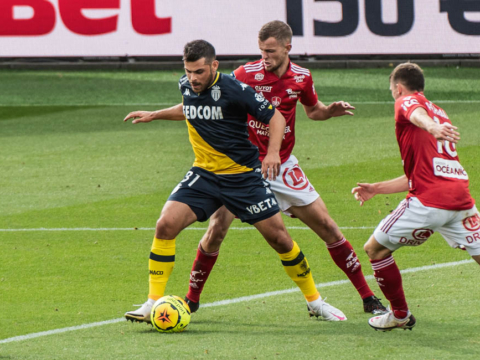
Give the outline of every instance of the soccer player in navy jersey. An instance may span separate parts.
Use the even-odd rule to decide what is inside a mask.
[[[476,262],[480,264],[480,216],[469,190],[469,177],[459,160],[455,145],[459,140],[459,134],[444,110],[426,98],[423,93],[425,81],[422,69],[415,63],[405,63],[397,66],[390,75],[390,89],[395,100],[395,130],[405,174],[395,179],[373,183],[358,183],[352,192],[361,205],[378,194],[388,194],[408,191],[406,199],[401,202],[395,211],[382,220],[364,247],[369,257],[377,281],[386,298],[390,301],[391,309],[388,313],[369,319],[369,325],[376,330],[387,331],[395,329],[411,329],[416,325],[416,320],[409,310],[403,289],[401,274],[392,255],[394,251],[404,246],[420,246],[437,230],[452,247],[466,249]]]
[[[269,100],[286,119],[286,129],[280,151],[281,162],[280,175],[274,180],[269,180],[270,186],[276,197],[281,210],[288,215],[298,218],[315,232],[324,242],[335,264],[344,272],[355,287],[362,299],[364,311],[371,313],[382,313],[386,309],[375,296],[365,280],[358,258],[350,243],[344,236],[335,222],[329,215],[326,206],[299,165],[297,159],[292,153],[295,142],[295,128],[296,106],[299,100],[308,117],[313,120],[326,120],[333,117],[353,114],[350,110],[355,109],[349,104],[342,101],[335,102],[327,106],[318,100],[310,71],[297,65],[290,61],[289,53],[292,48],[292,30],[285,22],[273,21],[264,25],[259,32],[258,43],[263,58],[239,67],[232,73],[236,79],[248,84],[260,94]],[[226,207],[222,207],[211,217],[208,230],[200,242],[191,274],[190,285],[186,298],[192,309],[198,308],[201,292],[218,256],[219,248],[235,216]],[[248,117],[248,127],[250,139],[259,149],[261,161],[266,157],[271,129],[253,114]]]
[[[260,94],[256,93],[253,89],[230,76],[217,72],[219,63],[215,58],[215,48],[205,40],[196,40],[185,45],[183,61],[186,74],[179,80],[179,88],[183,98],[183,103],[170,108],[153,112],[138,111],[128,114],[124,120],[132,119],[135,124],[159,119],[170,120],[186,120],[190,140],[195,156],[193,166],[173,191],[164,206],[157,224],[149,261],[149,290],[148,299],[139,309],[125,313],[127,320],[149,322],[153,302],[163,296],[168,279],[173,269],[175,258],[175,239],[184,228],[197,221],[203,222],[223,206],[242,220],[254,226],[277,252],[286,272],[302,291],[311,314],[329,321],[343,321],[347,319],[341,311],[323,301],[315,285],[308,262],[298,245],[289,236],[279,212],[278,203],[266,179],[273,180],[278,176],[281,162],[279,153],[285,128],[285,118]],[[258,150],[248,139],[247,120],[249,114],[270,127],[270,137],[267,152],[261,163]]]

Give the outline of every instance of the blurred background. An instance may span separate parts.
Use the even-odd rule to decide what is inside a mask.
[[[166,68],[179,66],[184,43],[201,37],[215,45],[219,59],[229,60],[257,58],[257,32],[263,24],[272,20],[283,20],[291,26],[294,34],[292,56],[296,61],[309,61],[311,67],[384,66],[389,59],[401,59],[429,60],[434,64],[478,66],[480,57],[480,1],[476,0],[215,0],[194,0],[170,1],[157,0],[0,0],[0,67],[12,68],[64,66],[90,68],[96,66],[130,68]]]

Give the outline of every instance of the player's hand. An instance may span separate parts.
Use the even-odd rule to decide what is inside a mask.
[[[376,195],[373,184],[365,183],[357,183],[358,186],[353,188],[351,192],[354,196],[356,200],[360,202],[360,206],[363,206],[364,202],[365,202],[372,198]]]
[[[267,153],[262,163],[261,174],[262,172],[262,177],[271,181],[271,180],[275,180],[276,178],[279,174],[280,173],[281,161],[280,157],[278,153],[274,154]]]
[[[135,111],[130,113],[124,118],[124,122],[130,119],[134,119],[131,124],[142,123],[150,122],[155,119],[154,118],[153,116],[153,112],[145,111]]]
[[[351,106],[348,102],[340,101],[336,102],[332,102],[327,108],[327,111],[330,116],[331,117],[335,117],[347,115],[353,116],[355,114],[352,112],[348,110],[355,110],[355,107]]]
[[[442,124],[437,124],[432,128],[430,133],[438,140],[441,141],[446,140],[452,143],[457,143],[460,139],[459,135],[461,135],[456,131],[457,129],[458,128],[449,123],[444,123]]]

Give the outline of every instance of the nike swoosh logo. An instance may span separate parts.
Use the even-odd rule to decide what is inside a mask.
[[[346,319],[346,317],[339,316],[330,312],[330,314],[342,321]]]

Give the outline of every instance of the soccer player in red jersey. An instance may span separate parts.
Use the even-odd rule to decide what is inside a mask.
[[[233,74],[237,79],[255,89],[260,96],[264,96],[282,113],[286,120],[286,129],[280,152],[282,164],[280,174],[275,181],[269,181],[281,209],[285,214],[298,218],[313,230],[325,243],[332,258],[338,267],[346,274],[361,296],[365,312],[382,313],[387,311],[370,289],[361,270],[361,265],[350,243],[346,239],[333,219],[329,216],[326,206],[300,167],[295,156],[291,154],[295,143],[295,123],[296,107],[298,100],[302,104],[308,117],[313,120],[326,120],[333,117],[353,114],[350,110],[355,108],[343,101],[335,102],[327,106],[318,100],[310,71],[291,62],[289,58],[291,48],[292,32],[288,25],[280,21],[271,21],[260,29],[258,41],[262,59],[237,68]],[[190,285],[186,300],[193,311],[198,310],[200,294],[217,258],[220,246],[235,216],[223,206],[211,217],[209,227],[199,245],[196,258],[190,276]],[[270,128],[250,115],[248,120],[249,138],[260,150],[260,160],[264,160],[267,150]]]
[[[439,232],[452,247],[466,249],[473,258],[480,264],[480,216],[469,191],[468,174],[460,164],[455,145],[460,138],[456,128],[451,122],[445,111],[427,99],[423,93],[425,80],[421,68],[414,63],[405,63],[396,67],[390,76],[390,89],[395,100],[395,116],[396,136],[400,149],[405,175],[394,179],[373,184],[361,183],[351,191],[361,204],[378,194],[387,194],[408,191],[406,199],[402,201],[395,211],[382,220],[364,247],[369,257],[377,281],[386,298],[390,301],[392,310],[380,316],[372,317],[369,321],[370,326],[377,330],[388,331],[394,329],[412,329],[416,322],[407,305],[402,285],[402,277],[391,253],[403,246],[417,246],[423,244],[435,231]]]

